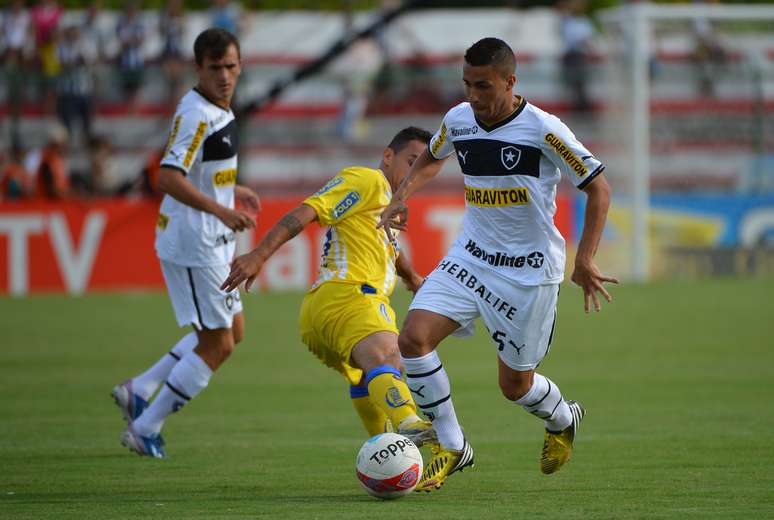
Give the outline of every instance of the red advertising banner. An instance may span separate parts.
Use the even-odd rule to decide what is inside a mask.
[[[0,294],[22,295],[30,293],[53,292],[82,293],[88,291],[111,291],[164,288],[164,284],[153,246],[158,207],[158,201],[101,200],[91,201],[0,203]],[[409,255],[420,274],[430,272],[451,244],[459,230],[464,212],[464,199],[461,195],[418,195],[410,201],[409,231],[401,235],[402,252]],[[264,290],[304,289],[314,279],[322,249],[324,229],[312,224],[304,232],[281,248],[265,266],[257,285]],[[303,200],[301,196],[263,200],[256,232],[240,234],[237,244],[238,253],[249,251],[257,240],[286,212]],[[570,202],[560,196],[556,221],[561,233],[567,238],[573,229]]]

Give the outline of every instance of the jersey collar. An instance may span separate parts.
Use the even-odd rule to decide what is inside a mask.
[[[491,132],[498,128],[502,127],[515,119],[524,109],[526,105],[526,100],[522,95],[521,100],[519,105],[509,116],[502,120],[498,122],[491,125],[488,125],[480,120],[474,115],[475,120],[478,126],[487,132]]]
[[[219,109],[229,113],[232,111],[230,109],[226,109],[216,103],[195,86],[191,89],[195,92],[202,98],[209,103],[213,105]]]

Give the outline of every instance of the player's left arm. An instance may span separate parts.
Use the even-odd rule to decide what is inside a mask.
[[[246,282],[245,289],[249,290],[266,261],[285,243],[300,233],[310,223],[318,219],[315,209],[305,204],[301,204],[283,216],[268,232],[254,249],[248,253],[237,257],[232,261],[229,275],[221,286],[221,290],[229,292],[235,290],[242,282]]]
[[[584,310],[588,314],[592,300],[597,313],[602,309],[597,294],[600,293],[608,302],[612,302],[612,297],[604,287],[603,282],[618,283],[616,278],[603,275],[593,261],[603,232],[611,197],[611,189],[604,176],[599,174],[590,182],[584,186],[583,191],[587,197],[583,229],[576,256],[571,280],[582,288],[584,293]]]
[[[425,278],[416,272],[405,254],[400,254],[396,261],[396,271],[403,281],[407,289],[413,293],[417,292],[419,288],[424,282]]]

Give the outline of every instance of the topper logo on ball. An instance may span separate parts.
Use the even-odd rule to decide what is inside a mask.
[[[415,447],[415,445],[407,438],[404,440],[400,440],[390,444],[383,449],[371,455],[372,456],[368,458],[379,464],[381,464],[387,460],[391,456],[396,455],[400,450],[401,454],[408,446]]]

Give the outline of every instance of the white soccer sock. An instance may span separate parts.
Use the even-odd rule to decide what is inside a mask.
[[[207,386],[213,372],[206,363],[194,352],[190,352],[177,363],[172,370],[165,384],[154,401],[133,423],[134,430],[141,435],[148,436],[155,433],[159,433],[167,416],[177,411],[202,391]]]
[[[528,392],[514,403],[523,406],[526,411],[544,420],[546,429],[553,432],[560,432],[572,424],[572,414],[557,385],[542,375],[535,373],[532,386]]]
[[[458,422],[451,398],[449,380],[437,354],[434,350],[430,354],[417,358],[401,358],[406,371],[406,381],[418,407],[432,422],[440,442],[445,448],[460,450],[464,447],[464,438],[462,430]]]
[[[146,401],[149,400],[158,388],[167,378],[178,361],[194,349],[198,343],[196,332],[191,332],[179,340],[171,350],[161,358],[152,366],[142,374],[132,379],[132,387],[134,392]]]

